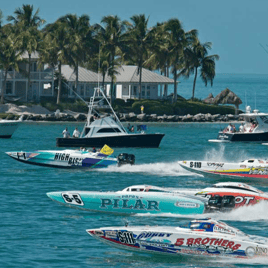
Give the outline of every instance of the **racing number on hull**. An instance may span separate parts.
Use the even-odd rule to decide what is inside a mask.
[[[78,206],[83,206],[84,204],[82,200],[82,199],[79,194],[73,194],[63,193],[62,196],[65,202],[69,204],[80,205]]]
[[[201,162],[190,162],[190,167],[193,168],[193,167],[196,168],[201,168],[202,164]]]

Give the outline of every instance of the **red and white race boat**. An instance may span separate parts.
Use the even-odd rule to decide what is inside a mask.
[[[208,203],[208,207],[214,210],[224,211],[224,209],[228,210],[239,207],[244,206],[253,205],[257,204],[262,201],[268,201],[268,195],[265,193],[249,185],[243,183],[231,182],[225,182],[221,183],[218,183],[204,189],[195,193],[195,195],[200,195],[209,199]]]

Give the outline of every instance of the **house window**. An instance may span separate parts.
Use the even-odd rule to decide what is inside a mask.
[[[31,71],[36,72],[37,70],[37,62],[33,62],[32,64],[31,62]]]
[[[145,86],[142,86],[142,95],[144,98],[145,94]]]
[[[122,95],[127,96],[129,93],[128,87],[126,86],[124,86],[122,91]]]
[[[133,89],[133,95],[137,95],[137,86],[134,86]]]
[[[52,94],[52,88],[51,83],[43,83],[42,94],[42,95],[47,96],[51,96]]]
[[[80,89],[80,95],[83,96],[85,95],[84,84],[81,84],[79,85]]]
[[[6,84],[5,94],[9,94],[9,95],[13,93],[12,90],[13,92],[12,88],[13,84],[11,81],[7,81]]]

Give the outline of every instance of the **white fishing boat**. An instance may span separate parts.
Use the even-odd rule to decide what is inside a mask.
[[[59,147],[102,147],[105,143],[112,147],[134,147],[155,148],[159,147],[161,141],[165,134],[157,133],[145,133],[145,128],[141,129],[141,131],[136,133],[128,132],[124,127],[117,116],[104,93],[101,88],[95,88],[94,94],[89,103],[85,102],[88,105],[89,109],[86,122],[82,132],[79,138],[56,138],[56,145]],[[102,109],[108,109],[113,114],[110,116],[106,116],[102,117],[98,111]],[[97,98],[100,94],[101,99]]]
[[[268,113],[260,113],[257,109],[252,112],[250,106],[247,106],[246,113],[240,114],[244,119],[244,122],[237,130],[234,126],[234,124],[229,124],[229,126],[219,132],[217,139],[212,139],[208,141],[211,142],[264,142],[268,142]]]
[[[0,138],[11,138],[13,134],[18,127],[21,122],[22,122],[20,118],[19,120],[0,120]]]
[[[159,254],[167,254],[176,256],[181,254],[193,256],[193,255],[234,257],[239,258],[268,257],[268,239],[265,237],[252,236],[248,235],[236,228],[230,226],[222,222],[208,218],[206,219],[199,219],[191,221],[186,227],[154,226],[138,226],[104,227],[96,229],[90,229],[86,230],[89,235],[98,240],[111,246],[127,250]]]
[[[218,177],[249,178],[257,178],[268,179],[268,160],[260,159],[256,159],[252,158],[252,159],[245,160],[237,163],[231,163],[220,161],[205,161],[191,160],[179,161],[180,166],[189,171],[195,173],[206,176]]]

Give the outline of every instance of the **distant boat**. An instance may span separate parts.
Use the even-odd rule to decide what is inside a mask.
[[[102,89],[96,87],[93,97],[91,97],[90,103],[86,103],[89,108],[88,116],[87,117],[87,121],[81,134],[79,138],[56,138],[56,145],[59,147],[101,147],[106,144],[112,147],[135,147],[154,148],[158,148],[162,139],[165,134],[157,133],[150,134],[145,132],[146,127],[144,127],[137,133],[128,132],[124,127],[120,121],[102,90]],[[99,114],[95,109],[108,109],[112,112],[113,116],[102,117],[101,118]],[[101,94],[101,99],[96,102],[97,94]],[[94,121],[91,122],[91,119],[94,115]]]
[[[268,140],[268,113],[261,113],[260,114],[258,110],[254,110],[251,114],[251,109],[249,105],[246,110],[246,113],[240,114],[244,119],[245,123],[242,130],[240,131],[236,130],[230,130],[228,127],[224,130],[219,132],[217,139],[213,139],[208,141],[211,142],[267,142]]]
[[[18,120],[0,120],[0,138],[11,138],[13,134],[18,127],[22,120],[20,119]]]

